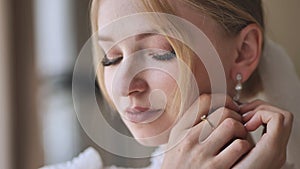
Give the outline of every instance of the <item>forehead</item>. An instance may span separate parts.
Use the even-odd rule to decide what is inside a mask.
[[[155,24],[147,17],[144,16],[140,17],[134,17],[134,20],[126,20],[122,19],[122,23],[121,21],[115,22],[116,20],[129,15],[132,15],[144,12],[148,12],[145,8],[141,0],[99,0],[99,7],[97,19],[98,25],[98,36],[103,35],[113,37],[112,39],[119,39],[122,37],[127,37],[124,35],[130,35],[133,33],[137,34],[138,33],[146,32],[149,30],[155,30],[156,28]],[[210,40],[214,40],[219,35],[223,34],[219,24],[215,20],[208,16],[204,14],[199,10],[192,8],[181,0],[172,0],[172,4],[170,4],[174,10],[175,14],[181,18],[186,20],[190,22],[199,28],[203,33],[207,35]],[[162,28],[161,22],[159,24]]]
[[[122,17],[138,13],[142,12],[146,12],[146,10],[142,8],[144,8],[141,0],[100,0],[98,13],[98,17],[97,22],[98,20],[98,26],[101,27],[108,24],[113,21]]]
[[[148,12],[143,4],[142,0],[98,0],[100,1],[99,5],[98,16],[97,15],[98,28],[104,27],[104,26],[109,24],[115,20],[116,20],[122,17],[135,14],[144,12]],[[191,22],[196,25],[205,32],[205,27],[209,27],[209,31],[210,29],[211,31],[214,26],[215,28],[219,26],[212,18],[193,8],[181,0],[170,0],[170,3],[170,4],[175,11],[174,10],[175,14],[176,15],[185,19]],[[165,1],[169,1],[169,0],[165,0]]]

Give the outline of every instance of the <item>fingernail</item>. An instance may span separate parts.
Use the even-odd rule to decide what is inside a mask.
[[[248,112],[242,115],[242,117],[246,117],[253,112],[251,111]]]
[[[239,104],[241,107],[246,106],[250,103],[245,102],[247,103],[241,103]]]
[[[235,101],[232,102],[238,107],[240,107],[240,105]]]

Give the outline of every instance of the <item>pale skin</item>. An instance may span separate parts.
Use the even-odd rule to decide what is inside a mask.
[[[232,100],[234,93],[235,78],[237,73],[243,74],[243,82],[246,82],[257,67],[262,50],[263,36],[262,32],[256,24],[251,24],[244,28],[239,34],[234,37],[230,37],[225,34],[223,29],[211,18],[205,17],[197,11],[175,0],[175,7],[178,6],[177,15],[188,20],[194,24],[206,34],[220,55],[224,68],[228,85],[228,94],[225,106],[215,107],[215,111],[208,116],[208,120],[214,116],[218,116],[222,119],[216,122],[212,121],[215,128],[206,139],[199,142],[199,136],[203,130],[204,125],[207,125],[207,121],[199,119],[204,115],[208,114],[210,102],[213,95],[217,97],[225,96],[221,94],[202,94],[209,93],[209,86],[207,74],[200,61],[196,59],[193,61],[198,63],[195,76],[199,86],[199,90],[203,92],[195,102],[200,103],[197,120],[193,121],[186,120],[191,114],[189,108],[178,121],[177,114],[172,111],[168,111],[171,106],[170,100],[175,96],[173,92],[177,86],[176,81],[166,73],[155,70],[150,70],[142,72],[135,78],[133,78],[130,84],[129,90],[122,86],[122,80],[126,79],[126,72],[118,81],[120,85],[117,92],[124,97],[128,97],[131,102],[131,106],[142,106],[146,107],[150,104],[148,99],[152,90],[158,89],[164,92],[168,101],[164,113],[157,119],[149,123],[136,123],[129,120],[123,119],[125,123],[135,138],[141,143],[145,145],[158,145],[167,143],[171,146],[184,136],[182,135],[188,134],[178,144],[169,151],[166,152],[162,168],[216,168],[267,169],[272,169],[281,168],[285,162],[287,144],[291,130],[293,118],[292,113],[283,110],[262,101],[256,101],[243,104],[239,106]],[[126,39],[115,45],[111,50],[107,52],[107,57],[111,59],[122,56],[124,60],[137,50],[131,44],[138,44],[138,47],[149,48],[158,48],[168,51],[172,48],[168,41],[163,37],[159,35],[150,35],[142,38],[138,37],[134,37]],[[134,8],[131,0],[102,0],[99,7],[98,20],[98,26],[105,25],[122,16],[136,13],[143,10]],[[117,64],[105,67],[104,75],[106,88],[110,97],[113,97],[112,88],[113,76],[117,68],[123,63],[122,61]],[[247,139],[248,133],[255,130],[262,125],[266,126],[266,131],[255,146]],[[155,138],[149,138],[161,134],[163,137]],[[99,41],[100,46],[106,42]],[[172,60],[167,64],[175,64]],[[112,37],[108,33],[105,37]]]

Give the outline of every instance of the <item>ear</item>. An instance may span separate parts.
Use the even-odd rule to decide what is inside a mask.
[[[262,51],[263,36],[260,27],[256,24],[251,24],[242,29],[241,31],[238,35],[237,40],[237,56],[235,56],[233,65],[231,69],[231,78],[235,80],[238,73],[242,74],[243,78],[243,82],[247,81],[258,65]]]

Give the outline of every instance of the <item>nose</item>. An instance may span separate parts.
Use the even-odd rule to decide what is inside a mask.
[[[145,92],[149,88],[148,84],[145,79],[144,79],[140,77],[136,77],[130,82],[129,89],[127,95],[129,96],[133,96],[138,95]]]
[[[117,85],[115,88],[116,94],[120,97],[136,96],[146,92],[149,88],[148,84],[146,80],[142,75],[142,73],[140,73],[136,76],[132,78],[131,79],[130,74],[128,74],[125,72],[124,71],[123,76],[120,76],[115,80],[119,82],[115,84]]]
[[[125,97],[130,96],[137,95],[146,91],[149,87],[146,78],[146,77],[142,75],[144,74],[142,70],[147,66],[141,51],[139,51],[139,43],[137,43],[137,39],[135,37],[131,37],[119,43],[118,45],[123,54],[123,59],[115,75],[115,82],[116,86],[113,86],[116,92],[115,94],[120,97],[120,96]]]
[[[125,56],[120,64],[120,66],[116,72],[115,75],[113,84],[114,84],[113,88],[116,93],[115,94],[119,97],[124,97],[138,95],[142,93],[143,93],[149,89],[149,86],[147,81],[146,72],[145,74],[143,70],[144,70],[145,66],[142,59],[138,59],[142,57],[137,56],[133,56],[127,57]]]

